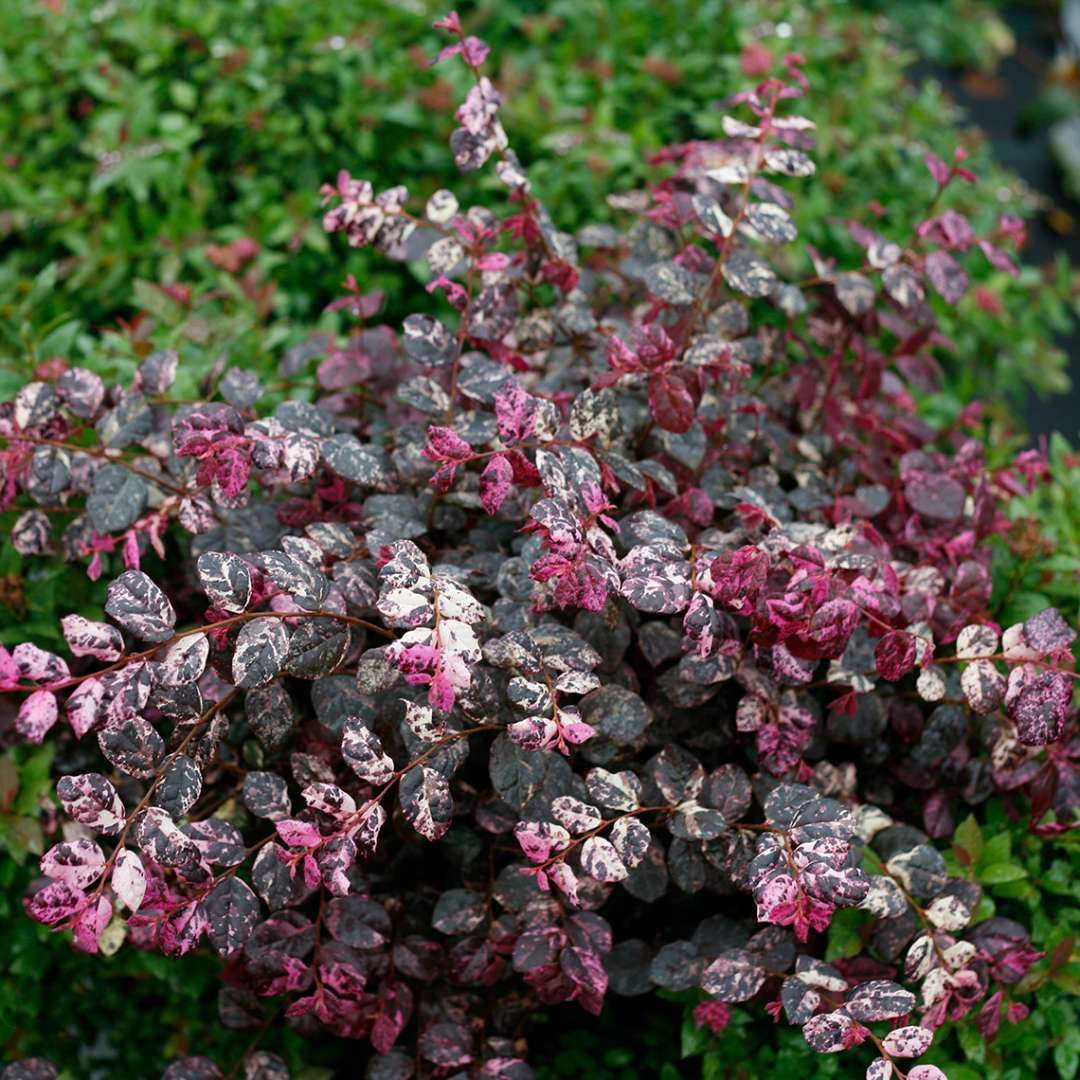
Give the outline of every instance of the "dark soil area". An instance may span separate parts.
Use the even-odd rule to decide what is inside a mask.
[[[1033,129],[1024,118],[1042,88],[1044,75],[1058,48],[1060,33],[1056,12],[1034,3],[1012,4],[1003,13],[1016,38],[1017,48],[991,77],[921,64],[914,71],[915,78],[935,77],[965,110],[973,123],[985,131],[999,160],[1051,200],[1055,208],[1031,223],[1025,257],[1031,264],[1042,265],[1052,260],[1058,252],[1065,251],[1075,267],[1080,267],[1080,204],[1065,193],[1050,148],[1047,129]],[[1033,393],[1026,409],[1026,423],[1034,435],[1059,430],[1074,442],[1080,432],[1080,327],[1058,342],[1070,358],[1069,371],[1073,386],[1070,393],[1040,400]]]

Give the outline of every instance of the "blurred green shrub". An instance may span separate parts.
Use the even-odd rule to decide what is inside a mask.
[[[311,319],[334,294],[343,275],[318,224],[318,185],[343,167],[384,187],[406,175],[420,194],[459,180],[431,132],[449,134],[458,73],[428,66],[434,44],[402,50],[398,43],[419,40],[442,4],[429,0],[336,4],[323,0],[234,0],[227,5],[188,0],[0,0],[4,45],[0,67],[0,356],[21,380],[30,358],[80,351],[79,331],[165,304],[153,283],[182,285],[198,296],[213,288],[261,290],[259,305],[276,319]],[[905,39],[925,40],[932,29],[962,29],[976,60],[995,49],[975,15],[990,10],[974,0],[913,0],[879,15],[880,4],[824,0],[618,0],[486,1],[464,7],[466,23],[494,44],[516,144],[539,163],[532,174],[566,228],[603,215],[612,181],[629,186],[642,182],[644,153],[677,140],[719,135],[719,100],[745,85],[760,63],[792,49],[806,54],[813,91],[808,106],[822,133],[817,157],[826,180],[799,210],[812,242],[826,255],[850,251],[843,219],[880,206],[883,232],[892,218],[909,221],[931,192],[920,157],[927,146],[948,158],[958,137],[951,108],[935,85],[907,86]],[[1062,358],[1047,336],[1064,318],[1069,274],[1046,285],[1034,271],[1015,283],[985,268],[979,282],[996,298],[999,314],[980,313],[972,300],[947,320],[966,360],[948,382],[954,401],[966,401],[973,382],[995,399],[1063,388]],[[977,136],[966,136],[984,183],[956,203],[981,228],[1000,211],[1031,209],[1018,180],[988,166]],[[362,251],[347,266],[365,286],[388,290],[387,314],[398,318],[423,303]],[[241,237],[253,237],[261,248],[246,285],[214,262],[212,250]],[[941,33],[926,44],[949,59]],[[243,352],[233,361],[258,365],[260,357]],[[281,343],[262,335],[261,353]]]

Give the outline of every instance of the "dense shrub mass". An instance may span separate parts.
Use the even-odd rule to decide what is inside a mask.
[[[813,273],[801,276],[794,197],[813,182],[814,125],[797,110],[809,88],[800,55],[787,55],[758,86],[729,100],[721,137],[674,145],[657,157],[658,182],[608,197],[617,221],[561,232],[500,122],[501,96],[482,71],[489,49],[451,14],[436,24],[450,39],[438,57],[472,76],[449,145],[461,173],[489,169],[504,191],[501,206],[465,206],[446,188],[417,204],[403,185],[380,190],[343,172],[323,189],[326,232],[401,262],[425,261],[441,317],[418,311],[396,328],[376,322],[382,299],[352,278],[335,306],[355,321],[349,333],[288,351],[273,386],[246,368],[216,366],[199,401],[173,397],[179,354],[146,350],[131,385],[108,385],[91,370],[50,359],[0,412],[5,507],[20,506],[12,541],[28,559],[56,551],[108,583],[103,613],[64,616],[67,657],[28,642],[0,652],[0,677],[26,741],[55,743],[60,820],[25,909],[89,954],[131,947],[181,957],[206,941],[223,960],[220,1017],[229,1026],[331,1033],[370,1044],[369,1076],[526,1076],[527,1021],[537,1006],[571,1002],[597,1015],[607,994],[702,991],[695,1022],[715,1034],[756,1010],[800,1029],[810,1052],[850,1054],[870,1079],[944,1077],[924,1056],[940,1028],[973,1015],[984,1040],[1023,1017],[1036,950],[1024,925],[985,911],[969,810],[1002,797],[1035,835],[1064,835],[1078,816],[1072,627],[1051,607],[1003,628],[990,618],[992,556],[1016,541],[1006,510],[1038,485],[1047,463],[1032,450],[991,468],[976,438],[977,408],[938,428],[917,413],[914,389],[938,385],[936,302],[961,303],[979,260],[1008,275],[1023,224],[1007,214],[984,236],[941,197],[975,178],[959,151],[950,163],[928,153],[925,213],[888,229],[846,222],[858,258],[845,265],[803,244]],[[316,400],[270,398],[318,356]],[[241,1067],[250,1078],[288,1075],[257,1038]],[[170,1080],[224,1075],[209,1058],[185,1056],[167,1068]],[[857,942],[829,963],[822,943],[848,919]],[[13,1067],[12,1078],[55,1075],[37,1060]]]

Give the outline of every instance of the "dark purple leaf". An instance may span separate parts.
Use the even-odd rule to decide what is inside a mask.
[[[467,889],[451,889],[441,894],[435,905],[432,917],[432,925],[443,934],[463,934],[470,933],[477,928],[486,917],[486,900],[482,895]]]
[[[724,952],[705,967],[701,980],[701,986],[708,994],[722,1001],[733,1003],[749,1000],[756,994],[765,981],[766,973],[749,952],[743,949],[732,949]]]
[[[409,770],[402,778],[399,784],[399,800],[405,817],[417,832],[428,840],[434,841],[440,839],[450,827],[453,811],[453,803],[446,778],[436,770],[424,765]]]
[[[419,1054],[427,1061],[441,1068],[463,1068],[473,1060],[473,1040],[468,1030],[460,1024],[448,1022],[441,1022],[428,1027],[420,1036],[418,1043]]]
[[[288,652],[289,636],[283,620],[265,617],[254,619],[244,623],[237,638],[232,663],[232,678],[236,686],[244,688],[262,687],[271,682],[280,670]]]
[[[236,554],[217,552],[207,552],[199,556],[196,567],[201,587],[214,606],[226,612],[239,613],[245,611],[250,600],[252,591],[251,577],[247,563]]]
[[[203,902],[203,908],[208,924],[208,934],[211,942],[220,956],[230,956],[243,946],[251,935],[259,916],[259,904],[257,898],[248,886],[236,876],[229,876],[220,881],[211,891]]]
[[[159,587],[144,572],[128,569],[110,584],[104,610],[122,626],[136,637],[149,642],[163,642],[172,637],[177,617],[171,604]]]
[[[916,997],[897,983],[885,980],[872,980],[859,985],[849,997],[846,1006],[847,1012],[856,1020],[867,1022],[900,1018],[906,1016],[916,1008]]]
[[[183,754],[177,754],[170,759],[164,769],[153,795],[152,804],[165,809],[175,820],[185,816],[198,799],[202,789],[202,774],[198,766],[190,758]]]
[[[223,1074],[214,1062],[204,1057],[187,1057],[171,1063],[162,1075],[160,1080],[220,1080]]]
[[[965,501],[965,493],[963,487],[949,476],[918,474],[907,481],[904,492],[909,505],[923,517],[932,521],[949,522],[956,521],[962,515]]]
[[[91,490],[86,502],[86,509],[97,532],[107,534],[126,529],[136,522],[145,508],[148,495],[146,482],[142,478],[121,465],[105,464],[95,473]]]
[[[456,338],[443,323],[429,315],[423,314],[409,315],[404,321],[402,341],[406,352],[410,358],[424,367],[431,368],[443,367],[452,361],[456,352]]]
[[[685,941],[677,941],[663,946],[655,955],[649,968],[649,978],[655,984],[668,990],[679,992],[689,990],[700,985],[705,964],[694,945]]]
[[[244,804],[253,815],[272,821],[283,820],[291,815],[291,805],[285,780],[274,772],[253,771],[246,774],[244,779],[242,796]]]
[[[924,266],[927,277],[933,287],[948,304],[955,305],[962,299],[968,289],[968,276],[966,272],[947,251],[935,250],[926,257]]]
[[[117,768],[131,776],[142,779],[153,777],[156,773],[165,753],[164,741],[154,728],[145,720],[135,715],[111,724],[99,731],[98,740],[103,755]]]
[[[333,939],[361,951],[373,951],[382,948],[389,940],[392,934],[391,920],[382,906],[372,901],[352,896],[331,899],[326,906],[326,926]]]

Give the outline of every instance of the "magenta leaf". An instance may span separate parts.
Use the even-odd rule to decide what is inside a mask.
[[[481,501],[488,514],[496,514],[509,494],[513,478],[513,468],[507,458],[501,455],[495,455],[486,466],[480,476],[479,486]]]
[[[648,395],[651,412],[657,424],[665,430],[677,433],[688,432],[695,420],[697,404],[686,377],[676,372],[665,372],[651,377],[648,384]]]
[[[876,670],[884,678],[893,682],[897,681],[914,669],[918,653],[916,640],[913,634],[903,631],[890,631],[880,638],[875,649]]]

